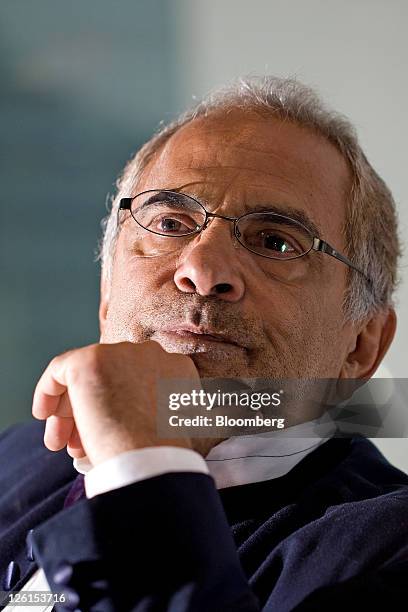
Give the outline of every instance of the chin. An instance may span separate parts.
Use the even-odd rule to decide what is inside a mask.
[[[231,359],[218,359],[206,353],[189,354],[198,371],[201,378],[225,378],[234,377],[243,378],[248,376],[247,365],[244,363],[240,363]]]

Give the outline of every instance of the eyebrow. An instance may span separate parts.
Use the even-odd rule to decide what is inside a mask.
[[[315,221],[303,210],[290,206],[274,203],[269,205],[254,205],[244,204],[244,211],[241,215],[253,212],[257,212],[274,213],[297,221],[307,228],[316,238],[321,235],[321,229]],[[142,208],[153,202],[159,202],[165,200],[176,203],[183,203],[183,196],[191,197],[201,203],[206,208],[210,206],[206,201],[193,194],[187,194],[176,189],[167,190],[159,190],[153,195],[147,198],[139,208]]]
[[[178,204],[179,205],[184,203],[185,204],[191,196],[190,195],[179,192],[178,193],[173,190],[170,192],[165,190],[161,190],[150,196],[137,208],[142,209],[147,206],[151,204],[158,203]]]
[[[299,222],[304,226],[316,237],[321,234],[321,229],[304,210],[296,208],[274,203],[268,206],[262,205],[251,206],[249,205],[244,207],[245,213],[256,212],[270,212],[284,216]]]

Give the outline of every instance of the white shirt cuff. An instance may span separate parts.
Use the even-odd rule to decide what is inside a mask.
[[[86,472],[84,482],[87,499],[97,495],[132,484],[139,481],[170,472],[195,472],[208,474],[209,470],[205,461],[199,453],[190,449],[170,446],[158,446],[132,450],[120,454],[105,461]]]

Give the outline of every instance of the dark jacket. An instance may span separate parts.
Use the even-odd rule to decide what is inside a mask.
[[[71,608],[57,605],[55,610],[78,609],[87,612],[225,612],[280,612],[314,610],[405,610],[408,606],[408,476],[391,465],[368,439],[361,437],[330,439],[307,456],[286,475],[269,481],[233,487],[217,491],[210,476],[197,473],[171,473],[155,477],[89,499],[83,498],[66,509],[63,505],[74,482],[80,480],[66,451],[51,453],[43,445],[44,423],[33,421],[10,429],[0,435],[0,577],[4,578],[13,560],[12,591],[20,590],[39,565],[43,567],[52,591],[66,591]],[[26,535],[32,530],[29,547],[27,556]]]

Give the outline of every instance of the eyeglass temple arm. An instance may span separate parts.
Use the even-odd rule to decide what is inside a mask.
[[[337,259],[363,275],[367,281],[371,284],[372,282],[370,278],[366,276],[364,272],[353,264],[349,259],[337,251],[325,241],[319,238],[314,237],[313,242],[313,249],[327,254]]]
[[[126,210],[131,210],[131,208],[132,198],[122,198],[119,203],[119,209]]]

